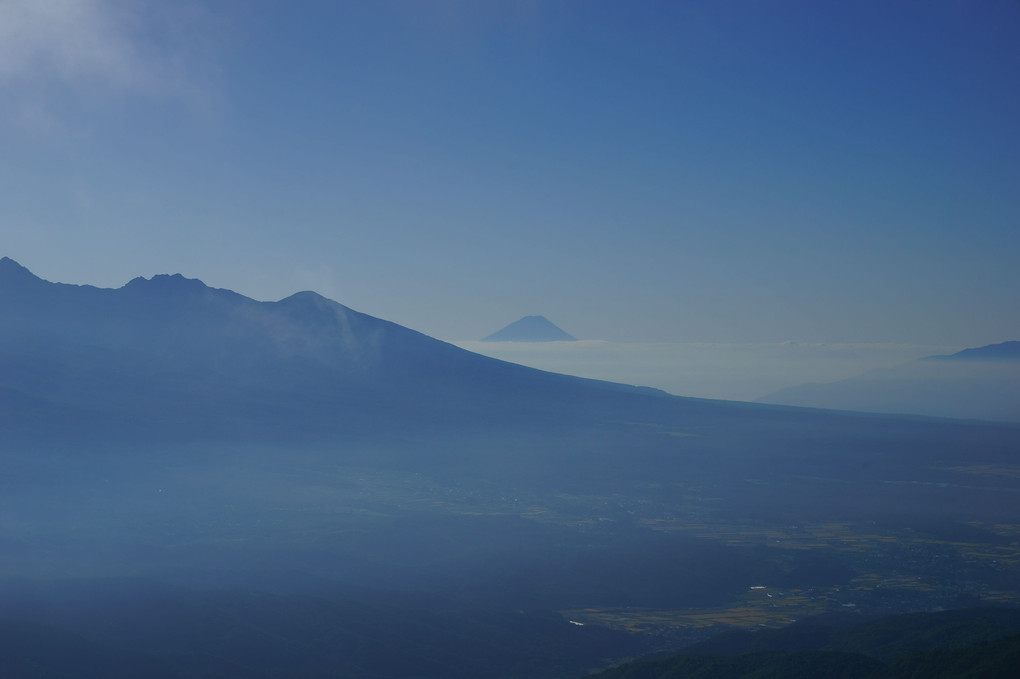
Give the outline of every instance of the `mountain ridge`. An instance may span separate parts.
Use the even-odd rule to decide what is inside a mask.
[[[1020,360],[1020,341],[1007,341],[974,348],[968,348],[952,354],[926,357],[918,360],[933,361],[977,361]]]
[[[156,419],[172,419],[166,407],[182,408],[192,421],[202,421],[215,428],[217,420],[234,421],[256,405],[264,416],[251,423],[257,430],[267,426],[267,408],[274,412],[278,430],[295,427],[294,417],[332,430],[404,415],[406,420],[464,422],[472,417],[505,418],[522,407],[517,401],[521,390],[535,390],[539,411],[557,400],[591,399],[591,392],[631,393],[640,398],[675,398],[661,391],[550,373],[475,354],[387,320],[375,318],[308,290],[265,303],[176,274],[136,278],[118,289],[47,282],[7,257],[0,272],[0,312],[8,321],[0,331],[0,386],[59,404],[110,409],[119,413],[143,412]]]

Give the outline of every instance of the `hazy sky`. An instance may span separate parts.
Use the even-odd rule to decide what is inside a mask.
[[[49,280],[117,287],[136,276],[178,272],[264,300],[311,288],[354,308],[446,339],[475,340],[526,314],[543,314],[579,338],[646,342],[894,342],[971,347],[1020,337],[1020,5],[1007,0],[657,2],[416,0],[386,2],[0,0],[0,250]]]

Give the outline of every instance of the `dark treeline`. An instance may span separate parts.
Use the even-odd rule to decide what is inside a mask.
[[[833,617],[808,620],[777,630],[723,634],[709,641],[695,645],[676,655],[626,664],[596,675],[600,679],[761,679],[765,678],[810,679],[821,677],[844,679],[919,679],[923,677],[945,679],[1008,679],[1015,676],[1020,663],[1020,610],[991,608],[891,616],[866,623],[848,624],[855,616]]]

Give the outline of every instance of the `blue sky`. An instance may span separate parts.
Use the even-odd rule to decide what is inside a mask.
[[[372,1],[362,2],[0,0],[0,252],[50,280],[118,287],[134,276],[178,272],[264,300],[311,288],[344,304],[447,340],[475,340],[524,315],[543,314],[577,337],[631,342],[884,342],[971,347],[1020,337],[1020,3],[1003,1],[833,2]]]

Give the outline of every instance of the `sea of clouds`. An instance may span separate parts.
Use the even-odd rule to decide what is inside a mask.
[[[839,344],[787,342],[776,344],[662,343],[620,343],[592,340],[546,343],[468,341],[455,343],[460,347],[484,355],[549,371],[628,384],[655,387],[677,395],[717,399],[751,401],[783,388],[812,382],[823,383],[854,377],[873,369],[887,367],[927,356],[954,353],[963,347],[896,344]]]

